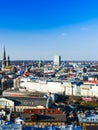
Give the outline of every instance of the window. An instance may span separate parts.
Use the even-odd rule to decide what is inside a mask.
[[[17,111],[19,111],[19,108],[17,108]]]
[[[54,110],[51,111],[54,113]]]
[[[10,106],[8,102],[6,100],[6,106]]]
[[[42,110],[39,111],[42,112]]]

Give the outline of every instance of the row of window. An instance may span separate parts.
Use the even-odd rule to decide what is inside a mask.
[[[33,105],[34,104],[31,100],[31,102],[24,101],[23,104],[26,105]]]
[[[0,107],[1,105],[6,106],[10,106],[10,104],[6,101],[0,101]]]
[[[30,113],[35,113],[33,112],[42,113],[53,113],[57,111],[53,110],[36,110],[38,111],[33,110],[29,110]]]
[[[97,117],[96,119],[92,118],[91,119],[87,119],[87,121],[98,121]]]
[[[16,111],[19,112],[23,112],[24,109],[28,109],[24,107],[16,107]],[[34,107],[30,108],[31,109]]]

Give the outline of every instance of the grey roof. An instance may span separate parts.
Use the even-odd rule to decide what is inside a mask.
[[[48,114],[44,115],[46,114],[40,115],[36,115],[37,114],[34,115],[30,114],[32,115],[28,114],[24,114],[22,115],[25,121],[29,121],[32,122],[30,121],[34,122],[38,121],[36,122],[65,122],[66,120],[66,115],[64,114]],[[34,119],[32,121],[32,116],[34,116]],[[35,118],[35,116],[36,116],[38,117]]]
[[[61,121],[66,121],[66,117],[65,114],[54,114],[50,115],[40,115],[38,118],[39,121],[54,121],[52,122],[58,121],[63,122]]]
[[[93,126],[89,125],[91,126],[86,126],[86,130],[98,130],[98,126]]]
[[[16,107],[17,106],[36,106],[40,105],[46,107],[46,105],[47,99],[42,97],[38,98],[40,97],[4,97],[13,101],[14,101]]]

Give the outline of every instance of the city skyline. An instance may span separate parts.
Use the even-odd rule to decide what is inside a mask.
[[[0,2],[0,56],[0,60],[2,60],[3,48],[5,45],[6,53],[6,54],[10,56],[12,61],[13,60],[40,60],[38,59],[47,60],[53,60],[54,55],[60,55],[62,58],[62,60],[98,60],[97,52],[98,44],[98,35],[97,37],[98,31],[98,1],[96,0],[41,0],[43,1],[37,0],[14,0],[16,1],[10,0],[5,0]]]

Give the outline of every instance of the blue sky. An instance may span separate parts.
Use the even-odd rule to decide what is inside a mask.
[[[0,3],[0,55],[0,59],[2,59],[3,47],[4,46],[5,46],[7,55],[10,55],[12,61],[13,60],[39,60],[37,59],[48,60],[53,59],[54,55],[61,55],[62,59],[65,60],[98,60],[98,5],[98,0],[1,0]]]

